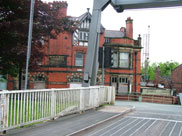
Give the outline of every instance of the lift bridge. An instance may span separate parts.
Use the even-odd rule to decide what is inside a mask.
[[[89,87],[92,89],[84,88],[72,90],[62,89],[37,90],[15,91],[6,91],[0,92],[0,136],[5,131],[9,129],[18,127],[32,123],[54,118],[55,118],[59,115],[64,115],[66,111],[76,112],[85,110],[89,108],[97,107],[99,104],[110,103],[114,102],[115,98],[112,93],[115,90],[111,87],[95,86],[97,87]],[[94,4],[90,29],[89,39],[89,43],[87,51],[86,64],[84,72],[84,78],[83,85],[84,87],[93,86],[96,84],[96,80],[98,67],[98,59],[99,41],[101,18],[101,13],[110,3],[117,12],[122,12],[125,10],[131,9],[152,8],[163,7],[182,6],[182,0],[94,0]],[[40,127],[32,133],[33,129],[29,131],[19,131],[20,133],[16,135],[51,135],[50,131],[54,133],[51,134],[63,135],[65,131],[69,131],[73,129],[75,131],[73,135],[80,130],[86,132],[82,125],[85,122],[88,126],[88,122],[92,122],[93,118],[97,116],[98,120],[104,118],[100,116],[104,116],[108,122],[108,117],[105,113],[103,114],[97,113],[94,115],[93,113],[89,121],[89,114],[86,116],[81,116],[84,118],[78,119],[74,120],[74,123],[70,123],[70,118],[68,118],[68,122],[66,127],[65,124],[66,120],[63,121],[63,125],[56,122],[56,124],[51,126],[47,124],[43,127]],[[172,120],[173,118],[167,119],[166,118],[173,110],[174,112],[174,119],[180,119],[181,116],[175,113],[181,114],[181,108],[168,106],[164,106],[165,112],[170,111],[169,114],[163,114],[165,119],[156,118],[156,119],[152,117],[154,122],[158,121],[160,125],[164,125],[162,126],[157,125],[151,128],[155,128],[148,130],[150,133],[153,132],[157,135],[163,134],[159,132],[165,132],[162,128],[169,129],[165,125],[171,123],[173,124],[169,135],[172,135],[173,129],[176,134],[182,135],[182,117],[180,121],[176,120]],[[136,120],[140,121],[134,125],[137,125],[142,121],[147,119],[135,119],[131,118],[129,125],[134,124]],[[144,106],[149,108],[149,112],[154,105],[150,106]],[[147,118],[148,122],[152,120],[151,118]],[[154,111],[162,107],[163,106],[157,107]],[[80,127],[75,129],[75,124]],[[176,127],[181,132],[176,132]],[[130,128],[123,133],[129,132]],[[116,114],[113,114],[114,118],[116,118]],[[141,128],[141,124],[136,128]],[[152,121],[150,127],[154,124]],[[103,123],[102,119],[99,124]],[[142,125],[146,125],[147,121]],[[89,92],[89,96],[88,94],[84,92]],[[155,113],[161,115],[162,117],[161,113]],[[133,135],[136,131],[134,129]],[[105,98],[106,94],[109,95]],[[89,125],[93,127],[93,124]],[[170,108],[170,110],[166,109]],[[119,122],[120,128],[121,126]],[[117,131],[113,132],[113,134]]]
[[[92,15],[92,19],[90,27],[89,37],[87,53],[86,59],[86,63],[84,71],[84,80],[82,86],[85,87],[92,86],[96,85],[96,80],[98,68],[98,59],[99,41],[100,30],[101,18],[101,13],[110,3],[116,11],[119,12],[119,13],[124,11],[125,10],[135,9],[152,8],[169,7],[182,6],[182,0],[94,0],[93,11]]]

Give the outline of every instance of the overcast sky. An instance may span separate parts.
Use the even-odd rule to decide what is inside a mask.
[[[134,38],[136,39],[140,33],[142,36],[148,32],[148,27],[150,24],[150,57],[149,57],[151,62],[159,62],[172,61],[170,60],[176,61],[180,63],[182,63],[182,7],[153,9],[131,10],[127,10],[122,13],[118,13],[111,7],[113,6],[108,6],[104,11],[102,14],[102,24],[106,29],[113,30],[119,30],[121,26],[122,27],[125,26],[125,21],[127,17],[131,17],[133,19],[134,29]],[[63,0],[68,2],[68,15],[73,16],[79,16],[84,13],[85,13],[87,8],[91,8],[91,12],[92,12],[93,2],[93,0]],[[52,0],[43,0],[46,1],[54,1]]]

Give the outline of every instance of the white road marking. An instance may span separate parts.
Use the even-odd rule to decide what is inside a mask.
[[[121,136],[126,133],[134,127],[138,125],[138,124],[144,120],[145,119],[141,120],[133,126],[131,128],[127,129],[128,130],[123,133],[121,133],[123,134],[119,136]]]
[[[118,128],[118,125],[112,128],[112,129],[108,130],[103,133],[101,133],[103,134],[99,136],[102,136],[108,132],[108,131],[112,131],[113,128],[114,130],[117,126]],[[121,123],[126,123],[124,122],[129,121],[127,120]],[[119,125],[121,125],[120,123]]]
[[[138,119],[134,119],[134,120],[125,126],[124,126],[116,131],[111,135],[109,136],[112,136],[116,133],[120,131],[122,129],[128,126],[137,120]]]
[[[169,121],[161,132],[159,136],[161,136],[164,131],[165,131],[168,126],[170,122]]]
[[[170,136],[171,136],[172,132],[173,132],[175,127],[176,127],[177,123],[178,122],[176,122],[171,131],[169,135]]]
[[[179,136],[181,136],[182,134],[182,126],[179,134]]]
[[[144,132],[145,132],[158,120],[155,120],[150,126],[146,128]]]
[[[151,120],[149,120],[147,121],[141,126],[137,129],[131,134],[128,136],[131,136],[135,133],[145,125]]]
[[[167,116],[165,115],[170,116],[182,117],[182,115],[174,115],[168,114],[156,113],[144,112],[135,112],[138,113],[150,114],[157,115],[162,115]]]
[[[179,123],[177,122],[182,123],[182,121],[173,120],[167,119],[154,118],[146,117],[140,117],[132,116],[128,116],[132,118],[143,119],[147,119],[154,120],[165,121],[174,122],[177,123],[175,122]]]
[[[92,136],[97,133],[101,132],[101,131],[110,127],[113,125],[114,125],[123,120],[127,118],[123,118],[119,120],[118,121],[113,123],[108,126],[101,129],[91,134],[90,136]],[[124,122],[121,123],[123,123],[127,121],[126,119]],[[104,134],[106,132],[105,130]],[[114,127],[113,126],[113,128],[114,128]],[[102,135],[103,135],[103,134],[102,133]]]

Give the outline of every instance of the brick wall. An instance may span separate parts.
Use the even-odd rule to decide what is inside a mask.
[[[172,79],[172,84],[173,88],[178,90],[182,92],[182,65],[178,66],[175,70],[172,71],[171,81]]]

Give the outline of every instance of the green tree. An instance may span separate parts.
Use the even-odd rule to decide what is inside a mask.
[[[149,80],[154,80],[155,78],[155,73],[158,66],[160,66],[160,70],[162,78],[163,76],[170,77],[171,77],[171,73],[173,69],[174,70],[179,64],[178,62],[168,61],[167,62],[153,63],[148,65],[146,72],[147,70],[147,76]],[[145,68],[143,65],[141,68],[141,71],[142,79],[145,74]]]
[[[171,76],[171,72],[180,64],[178,62],[168,61],[164,63],[159,63],[161,74],[161,76],[165,76],[170,77]]]
[[[30,4],[31,0],[1,0],[0,3],[0,74],[3,75],[9,74],[14,77],[19,73],[25,68],[26,56],[27,49],[28,31],[29,22],[30,8]],[[32,48],[30,62],[30,69],[35,69],[39,68],[39,63],[41,62],[43,55],[43,41],[46,42],[46,37],[55,38],[60,32],[65,31],[71,31],[73,27],[72,27],[74,22],[70,21],[69,17],[61,16],[59,10],[63,8],[67,7],[67,3],[63,2],[44,3],[40,0],[35,0],[34,20],[33,27],[32,44]]]
[[[148,70],[149,80],[154,80],[155,78],[155,72],[157,68],[157,63],[151,63],[153,64],[149,65]]]

